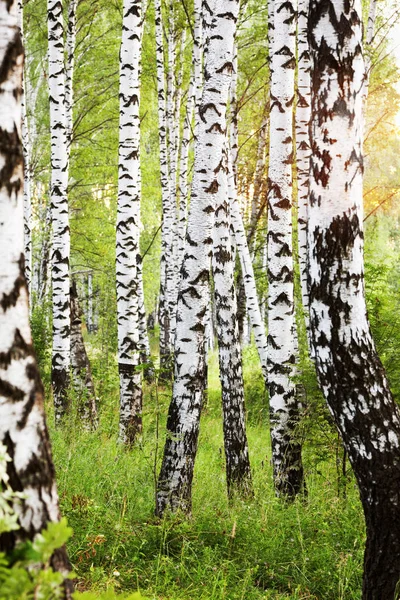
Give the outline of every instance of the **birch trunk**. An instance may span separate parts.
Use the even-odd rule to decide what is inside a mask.
[[[319,382],[342,438],[357,480],[366,521],[367,538],[364,562],[363,600],[374,600],[397,597],[400,566],[400,415],[389,389],[384,370],[375,349],[367,317],[364,292],[363,253],[363,200],[362,196],[363,170],[362,142],[363,130],[363,82],[365,74],[362,52],[361,2],[357,0],[312,0],[310,7],[309,36],[313,69],[312,90],[311,166],[309,220],[309,283],[311,328]]]
[[[73,80],[75,57],[76,35],[76,14],[77,0],[69,0],[68,9],[68,17],[66,41],[67,57],[66,71],[65,88],[65,100],[66,112],[67,132],[68,158],[69,160],[73,131]]]
[[[276,494],[286,497],[294,497],[303,488],[303,470],[301,460],[301,445],[294,439],[300,410],[293,378],[296,359],[294,330],[296,326],[294,315],[294,276],[292,246],[292,210],[293,116],[296,28],[296,5],[282,0],[277,0],[274,4],[274,38],[272,46],[272,63],[270,121],[270,137],[268,207],[268,379],[273,470]]]
[[[40,304],[45,300],[48,290],[49,270],[51,243],[51,206],[50,202],[44,212],[44,221],[43,236],[41,246],[40,258],[38,268],[38,288],[37,303]]]
[[[160,273],[160,293],[159,312],[160,334],[160,364],[163,379],[170,379],[172,375],[172,351],[171,328],[171,317],[170,312],[173,277],[173,245],[175,230],[176,209],[171,204],[170,182],[168,164],[166,103],[164,59],[163,30],[161,0],[155,0],[156,57],[157,73],[158,107],[159,140],[160,156],[160,171],[162,202],[162,219]]]
[[[247,243],[246,235],[240,210],[232,173],[230,169],[228,178],[232,229],[234,233],[237,251],[239,256],[246,299],[247,310],[252,326],[265,382],[267,383],[268,378],[267,371],[267,340],[264,322],[261,315],[257,296],[257,292],[252,261],[249,249]]]
[[[31,191],[31,148],[27,115],[26,96],[26,76],[23,72],[23,83],[21,100],[22,122],[22,138],[24,165],[24,245],[25,267],[25,275],[27,282],[28,290],[30,296],[31,290],[32,268],[32,214]],[[23,23],[23,7],[22,0],[18,0],[18,13],[22,44],[25,46]]]
[[[142,365],[145,365],[144,376],[148,383],[152,383],[154,380],[154,370],[152,361],[147,325],[147,319],[144,301],[143,276],[142,269],[142,257],[137,261],[138,275],[138,316],[139,338],[139,343],[140,361]]]
[[[195,145],[195,164],[184,259],[181,271],[181,279],[178,298],[177,329],[175,348],[175,376],[173,392],[167,423],[167,436],[162,465],[157,488],[156,513],[161,516],[166,509],[191,511],[191,490],[198,437],[200,417],[206,380],[206,365],[205,330],[210,291],[210,259],[212,252],[212,232],[217,193],[220,187],[219,174],[223,166],[223,150],[226,134],[226,108],[233,65],[233,47],[238,11],[238,2],[230,0],[217,0],[215,11],[212,15],[212,36],[208,37],[205,51],[204,88],[200,109],[199,135]]]
[[[298,32],[297,36],[298,46],[298,76],[296,118],[295,124],[296,130],[296,148],[298,195],[298,247],[302,303],[310,354],[313,354],[310,342],[309,304],[307,278],[308,269],[307,262],[307,233],[309,190],[309,171],[311,150],[310,146],[309,131],[311,112],[311,97],[310,62],[307,26],[309,5],[309,0],[298,0]]]
[[[212,263],[217,329],[219,360],[219,368],[222,396],[223,422],[227,485],[229,497],[237,490],[242,494],[247,495],[252,493],[251,473],[245,423],[244,393],[241,350],[239,335],[234,277],[234,264],[230,232],[230,221],[227,182],[227,174],[222,170],[219,178],[220,186],[216,198],[215,222],[213,232],[213,252]]]
[[[70,297],[69,270],[70,240],[67,189],[68,177],[67,128],[65,106],[65,80],[62,3],[57,0],[48,0],[48,40],[50,117],[51,139],[51,202],[53,237],[52,250],[53,328],[52,379],[56,423],[60,422],[67,409],[67,392],[70,376]]]
[[[70,291],[71,305],[71,364],[73,375],[73,385],[78,407],[78,411],[82,419],[84,428],[88,430],[93,430],[97,428],[98,420],[97,402],[89,359],[85,347],[82,332],[82,322],[81,317],[82,313],[78,298],[76,284],[73,280]]]
[[[17,6],[16,2],[0,0],[0,129],[0,241],[0,332],[0,353],[2,358],[0,368],[0,442],[5,445],[12,460],[8,463],[9,484],[14,491],[23,493],[21,500],[15,507],[20,527],[17,531],[0,535],[0,551],[11,552],[17,542],[31,540],[51,521],[58,521],[60,517],[54,470],[43,406],[43,389],[33,349],[29,322],[28,293],[24,272],[23,198],[21,193],[23,181],[23,155],[21,139],[21,110],[23,51],[19,32]],[[69,570],[69,563],[64,548],[55,552],[50,561],[52,566],[66,575]],[[64,598],[71,598],[71,582],[67,580],[64,591]]]
[[[140,119],[139,115],[140,93],[140,70],[142,27],[141,0],[124,0],[122,36],[120,58],[120,100],[118,205],[117,216],[116,264],[118,343],[118,361],[120,381],[120,412],[119,435],[120,441],[127,444],[133,444],[137,436],[142,430],[142,396],[141,375],[138,369],[140,362],[139,333],[139,287],[138,264],[140,257],[139,239],[140,235]]]

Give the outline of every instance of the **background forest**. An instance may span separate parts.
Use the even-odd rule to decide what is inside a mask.
[[[61,508],[74,532],[67,546],[79,590],[92,592],[95,599],[105,590],[142,593],[143,597],[170,600],[193,599],[292,599],[357,600],[360,596],[365,535],[362,510],[353,475],[341,442],[317,384],[313,363],[308,356],[306,332],[302,317],[300,280],[297,266],[295,287],[300,354],[296,384],[303,388],[303,409],[296,435],[302,446],[306,494],[288,503],[276,497],[273,485],[267,396],[257,351],[244,315],[242,337],[247,432],[255,497],[227,499],[217,344],[211,334],[208,356],[208,390],[202,417],[198,455],[194,474],[192,515],[189,519],[179,512],[161,519],[154,516],[156,485],[161,463],[172,384],[164,379],[158,356],[159,332],[158,316],[162,214],[154,5],[150,1],[145,8],[142,54],[140,119],[141,127],[141,221],[140,249],[143,260],[144,297],[155,379],[143,382],[143,430],[132,449],[118,442],[119,396],[117,313],[115,278],[115,229],[117,217],[119,123],[119,59],[122,25],[122,3],[118,0],[78,0],[76,7],[76,38],[73,80],[73,120],[68,189],[71,242],[70,266],[83,312],[83,331],[97,398],[99,425],[93,432],[83,426],[76,389],[69,392],[71,408],[61,427],[55,427],[51,387],[52,326],[49,266],[45,264],[50,242],[48,209],[51,158],[48,79],[46,1],[28,0],[23,7],[26,56],[25,71],[26,111],[31,146],[29,165],[32,200],[32,255],[31,320],[34,342],[46,391],[46,410],[51,436]],[[399,93],[400,73],[392,50],[400,16],[395,0],[378,0],[374,37],[366,41],[365,49],[371,68],[366,115],[364,197],[366,295],[373,335],[397,402],[400,398],[400,245],[399,183],[400,179]],[[269,93],[268,8],[258,0],[242,1],[237,32],[238,64],[237,93],[228,110],[238,126],[237,181],[238,195],[247,233],[252,232],[253,261],[261,312],[264,318],[267,283],[265,256],[268,143],[263,148],[261,201],[252,207],[261,136],[268,135]],[[177,127],[182,135],[192,67],[193,5],[187,0],[174,0],[163,8],[165,46],[172,29],[180,43],[172,73],[182,98]],[[189,177],[193,168],[193,148],[190,144]],[[364,2],[364,19],[367,24],[370,3]],[[240,284],[240,266],[237,258],[236,277]],[[68,6],[63,19],[68,23]],[[294,214],[294,235],[298,231]]]

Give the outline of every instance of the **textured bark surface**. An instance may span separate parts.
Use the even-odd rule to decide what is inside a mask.
[[[58,0],[48,0],[48,50],[49,72],[48,76],[50,108],[51,148],[51,204],[53,237],[51,259],[53,300],[53,339],[52,362],[52,381],[56,424],[61,420],[67,408],[67,391],[69,383],[70,357],[70,302],[69,293],[70,289],[69,276],[70,238],[67,191],[68,177],[68,161],[65,101],[65,80],[62,3]]]
[[[312,120],[311,137],[312,149],[309,218],[309,275],[310,315],[318,378],[329,407],[343,440],[357,480],[366,521],[367,537],[364,567],[363,600],[393,599],[400,576],[400,415],[391,395],[382,365],[377,355],[371,335],[366,312],[363,269],[362,190],[363,163],[362,150],[363,121],[362,117],[364,66],[362,51],[361,3],[357,0],[312,0],[310,7],[309,35],[313,68],[312,85]]]
[[[215,197],[215,219],[213,233],[213,246],[212,269],[213,274],[219,361],[219,372],[221,384],[223,417],[224,442],[228,496],[237,491],[245,495],[252,494],[251,473],[245,423],[244,390],[241,350],[239,335],[234,277],[234,257],[231,244],[230,225],[230,215],[227,185],[227,169],[221,169],[219,176],[219,187]]]
[[[298,27],[297,31],[298,57],[298,72],[297,99],[295,119],[296,135],[296,155],[298,191],[298,248],[303,311],[310,351],[311,353],[309,315],[309,304],[307,280],[307,233],[309,186],[309,171],[311,150],[310,146],[309,131],[311,112],[311,91],[309,46],[307,37],[308,33],[307,23],[308,19],[309,0],[299,0],[298,7]]]
[[[214,12],[210,8],[212,20],[205,48],[204,89],[199,111],[200,117],[199,131],[195,146],[195,164],[185,250],[181,273],[178,301],[175,353],[175,376],[172,401],[170,405],[167,423],[167,437],[157,491],[156,513],[161,516],[166,509],[190,511],[191,505],[191,490],[198,437],[200,417],[206,380],[205,329],[209,299],[210,258],[212,253],[212,234],[215,206],[215,197],[219,188],[218,174],[223,166],[223,151],[226,134],[226,108],[233,65],[233,46],[238,10],[238,0],[218,0]]]
[[[66,42],[67,58],[66,66],[65,89],[66,124],[67,130],[68,158],[69,160],[73,131],[73,79],[75,60],[76,32],[76,14],[77,0],[69,0],[68,9],[68,16]]]
[[[142,35],[142,27],[141,0],[124,0],[123,12],[122,36],[120,56],[120,111],[119,134],[119,163],[116,258],[117,311],[118,331],[118,361],[120,381],[120,411],[119,438],[123,443],[132,444],[142,429],[142,398],[141,375],[138,369],[140,362],[139,329],[139,299],[140,293],[138,261],[141,261],[139,244],[140,234],[140,124],[139,110],[140,98],[140,70]]]
[[[299,415],[299,404],[293,379],[296,354],[294,330],[296,326],[294,315],[294,278],[292,248],[292,206],[293,116],[296,27],[296,5],[290,2],[279,0],[273,2],[274,20],[272,55],[270,122],[270,144],[268,190],[268,379],[272,451],[275,489],[279,496],[295,496],[303,487],[303,470],[301,462],[301,447],[294,437]]]
[[[159,312],[160,334],[160,357],[161,377],[167,379],[172,378],[172,347],[170,307],[172,302],[174,276],[173,253],[173,246],[176,223],[176,207],[171,205],[171,195],[168,162],[167,131],[167,114],[165,82],[163,28],[161,0],[155,0],[155,23],[158,105],[159,142],[160,154],[160,171],[162,198],[162,219],[160,273],[160,291]]]
[[[252,262],[242,218],[236,192],[236,188],[232,171],[229,169],[228,178],[228,190],[230,203],[231,225],[234,233],[237,252],[240,260],[242,279],[245,292],[247,310],[253,330],[262,370],[265,382],[267,382],[267,339],[265,331],[265,326],[260,311]]]
[[[33,350],[29,321],[28,293],[24,272],[23,197],[23,159],[21,135],[21,109],[23,50],[20,37],[16,2],[0,0],[0,223],[0,440],[6,447],[11,460],[7,467],[10,485],[14,491],[25,493],[23,499],[14,507],[19,516],[20,529],[0,536],[0,551],[11,551],[18,540],[32,540],[49,522],[59,520],[58,500],[49,440],[43,408],[43,390]],[[52,564],[65,573],[70,569],[65,550],[61,549],[52,557]],[[70,584],[66,585],[65,597],[71,598]]]
[[[82,322],[81,317],[82,313],[80,305],[75,281],[73,281],[71,287],[70,293],[71,307],[71,364],[73,375],[73,384],[78,406],[78,411],[81,417],[84,428],[90,430],[96,429],[98,422],[98,415],[96,398],[90,363],[85,347],[82,332]]]

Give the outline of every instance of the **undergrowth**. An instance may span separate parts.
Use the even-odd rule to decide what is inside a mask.
[[[100,429],[92,434],[82,431],[78,420],[71,416],[62,430],[51,431],[62,510],[74,532],[68,548],[80,591],[90,590],[95,594],[108,589],[130,592],[140,591],[145,598],[163,600],[235,600],[284,599],[357,600],[360,596],[364,537],[364,526],[358,494],[351,476],[343,474],[343,458],[339,442],[310,381],[302,436],[305,444],[304,455],[308,495],[289,505],[276,498],[273,493],[267,416],[262,380],[257,365],[255,350],[250,346],[244,356],[248,418],[248,435],[255,490],[255,500],[234,499],[229,505],[226,497],[220,396],[216,354],[211,355],[209,374],[209,393],[201,424],[201,432],[193,486],[193,511],[190,519],[181,514],[167,516],[163,521],[154,517],[155,480],[159,469],[165,434],[165,420],[170,394],[168,388],[146,387],[144,402],[144,434],[134,450],[126,450],[116,442],[118,419],[118,382],[115,365],[110,364],[110,372],[102,373],[101,358],[93,358],[93,371],[97,375],[100,400]]]

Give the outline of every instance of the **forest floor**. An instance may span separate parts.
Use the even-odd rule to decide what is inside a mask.
[[[100,427],[96,433],[83,432],[77,418],[71,417],[63,429],[51,432],[62,511],[75,531],[67,549],[78,580],[78,589],[102,590],[114,587],[116,591],[140,591],[145,599],[170,600],[241,600],[282,599],[358,600],[360,596],[364,539],[363,515],[352,475],[343,476],[341,447],[323,406],[311,406],[304,431],[304,461],[308,495],[288,505],[276,498],[273,493],[267,413],[261,377],[254,348],[250,347],[244,353],[248,433],[255,497],[247,500],[235,499],[229,504],[226,495],[220,393],[216,352],[210,355],[208,401],[202,417],[200,441],[193,486],[193,511],[190,519],[180,514],[160,520],[154,517],[154,492],[165,436],[165,423],[170,394],[169,390],[155,385],[147,387],[145,392],[143,437],[135,448],[128,452],[115,442],[118,423],[118,382],[116,366],[94,358],[93,366],[100,403]]]

